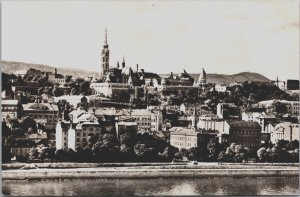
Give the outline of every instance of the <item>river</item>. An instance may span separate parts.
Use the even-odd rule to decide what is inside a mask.
[[[164,179],[166,178],[156,179],[87,179],[81,180],[77,179],[53,180],[48,180],[12,181],[3,181],[2,189],[3,195],[20,196],[50,196],[113,196],[147,196],[152,195],[156,196],[177,195],[261,195],[299,195],[299,176],[293,176],[291,177],[218,177],[196,178],[187,178],[183,179],[175,178]]]

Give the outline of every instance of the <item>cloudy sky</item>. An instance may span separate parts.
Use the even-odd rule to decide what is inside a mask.
[[[100,70],[100,55],[104,40],[104,32],[106,27],[108,31],[108,40],[110,51],[110,65],[116,65],[116,61],[121,61],[124,54],[127,65],[134,66],[138,64],[147,71],[162,73],[181,72],[183,68],[192,73],[200,72],[203,67],[208,73],[215,73],[232,74],[245,71],[261,73],[271,79],[299,78],[299,0],[271,0],[265,1],[257,0],[171,1],[54,1],[7,1],[2,1],[1,32],[1,49],[3,60],[43,64],[61,67],[83,68],[87,70]]]

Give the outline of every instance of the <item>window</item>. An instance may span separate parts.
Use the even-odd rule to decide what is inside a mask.
[[[81,139],[77,138],[77,142],[81,141],[79,140]]]

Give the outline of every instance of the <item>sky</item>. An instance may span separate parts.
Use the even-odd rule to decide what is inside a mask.
[[[110,53],[110,66],[114,66],[125,57],[126,64],[135,68],[137,64],[146,71],[161,73],[180,72],[184,69],[190,73],[200,73],[203,67],[207,73],[234,74],[240,72],[257,72],[271,79],[299,79],[299,0],[244,0],[154,1],[85,1],[81,0],[67,1],[33,1],[19,0],[14,1],[4,0],[1,6],[1,50],[2,60],[44,64],[59,67],[79,68],[94,71],[100,71],[101,61],[101,51],[103,46],[105,28],[107,28]]]

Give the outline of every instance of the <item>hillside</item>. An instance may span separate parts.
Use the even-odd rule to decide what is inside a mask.
[[[262,75],[258,73],[250,72],[242,72],[240,73],[235,74],[231,75],[219,74],[214,73],[210,74],[208,72],[207,77],[207,82],[210,83],[214,83],[218,84],[222,83],[227,84],[235,82],[254,81],[259,81],[261,82],[270,81],[269,79]],[[199,74],[192,73],[194,74],[189,74],[196,80],[198,80],[199,76]],[[165,77],[171,75],[169,74],[162,74],[159,76],[163,76]],[[175,76],[178,74],[174,74]]]
[[[225,84],[232,83],[235,81],[239,82],[248,81],[270,81],[269,79],[262,75],[258,73],[248,72],[242,72],[235,74],[231,75],[219,74],[207,74],[207,79],[208,83],[223,83]],[[18,70],[20,70],[32,68],[46,72],[54,72],[54,68],[53,66],[38,64],[25,63],[21,62],[5,61],[1,61],[1,66],[2,72],[9,73],[13,73]],[[64,68],[58,67],[57,69],[58,73],[65,75],[71,75],[74,77],[80,77],[93,76],[94,74],[98,74],[98,72],[96,72],[85,70],[69,68]],[[198,80],[199,74],[193,73],[194,74],[190,74],[194,79]],[[171,74],[161,74],[159,75],[163,77],[167,77]],[[176,75],[178,74],[173,74]]]
[[[27,70],[30,68],[37,69],[35,70],[40,70],[44,72],[54,72],[55,67],[47,65],[37,64],[25,63],[21,62],[5,61],[1,61],[1,72],[8,73],[13,73],[18,70]],[[60,74],[67,75],[71,75],[74,77],[81,77],[92,76],[95,74],[97,74],[97,72],[90,71],[86,70],[70,68],[65,68],[57,67],[57,72]]]

